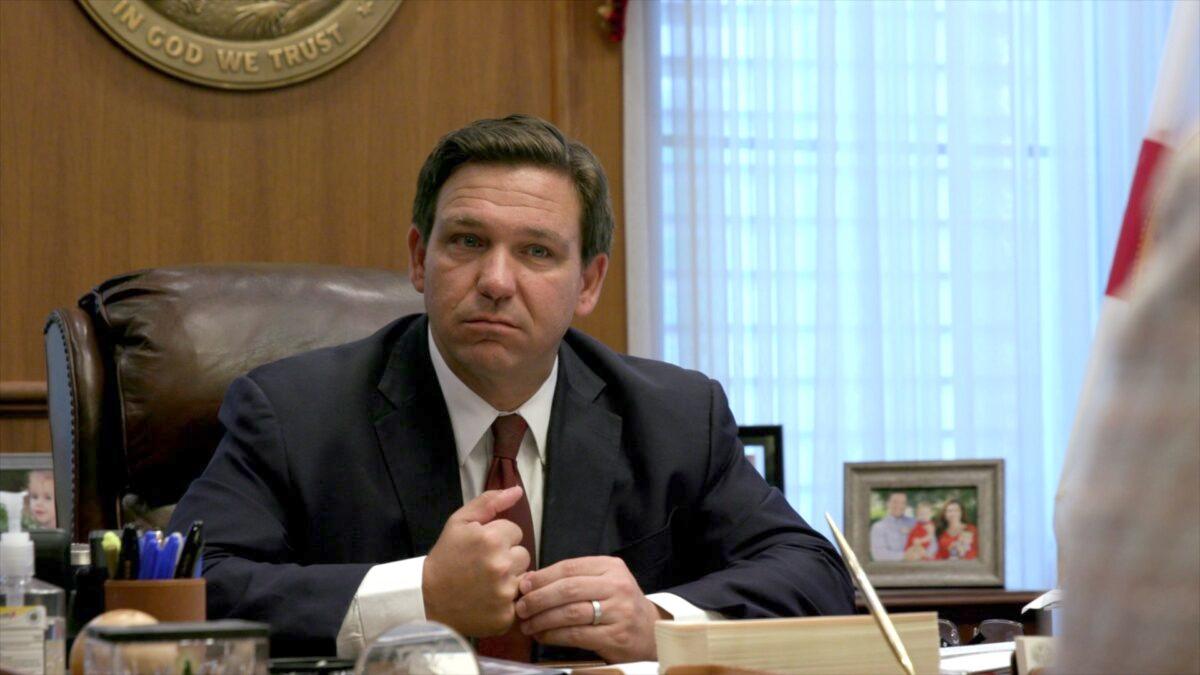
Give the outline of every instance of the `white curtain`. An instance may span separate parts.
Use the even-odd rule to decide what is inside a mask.
[[[842,511],[844,461],[1005,458],[1007,587],[1044,589],[1054,586],[1053,498],[1098,309],[1153,88],[1171,4],[1165,1],[751,2],[663,0],[631,4],[625,58],[626,184],[630,351],[703,371],[724,384],[740,424],[784,424],[786,497],[815,526]]]

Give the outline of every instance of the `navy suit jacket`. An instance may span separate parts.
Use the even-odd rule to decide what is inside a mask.
[[[367,339],[291,357],[256,369],[231,384],[219,413],[226,432],[211,462],[177,506],[169,528],[183,532],[194,519],[204,520],[207,543],[204,559],[210,617],[238,617],[271,623],[273,654],[333,654],[336,635],[359,584],[371,565],[427,554],[450,514],[463,504],[456,450],[447,409],[430,359],[424,314],[398,319]],[[669,591],[700,607],[738,618],[853,613],[853,587],[840,557],[745,460],[734,420],[720,385],[701,374],[654,361],[620,355],[573,329],[560,346],[558,378],[549,427],[540,558],[543,566],[579,556],[612,555],[623,558],[645,593]]]

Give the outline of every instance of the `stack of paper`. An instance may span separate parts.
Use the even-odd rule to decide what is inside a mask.
[[[988,674],[1003,675],[1011,672],[1011,665],[1014,652],[1014,642],[993,643],[941,648],[940,653],[940,675],[979,675]]]

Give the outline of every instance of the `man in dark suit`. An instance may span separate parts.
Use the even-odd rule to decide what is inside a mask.
[[[477,122],[444,137],[422,167],[409,239],[412,281],[425,296],[427,314],[402,318],[360,342],[300,355],[256,369],[232,384],[219,414],[227,432],[208,468],[176,507],[172,529],[203,518],[208,536],[204,567],[211,614],[269,621],[276,653],[303,653],[352,653],[391,625],[414,619],[437,620],[479,639],[481,653],[517,658],[551,655],[555,646],[590,650],[613,662],[655,658],[653,623],[660,618],[741,618],[853,612],[853,587],[831,544],[810,528],[746,461],[721,387],[699,373],[615,353],[568,326],[595,308],[607,268],[613,222],[604,172],[591,152],[541,119],[515,116]]]

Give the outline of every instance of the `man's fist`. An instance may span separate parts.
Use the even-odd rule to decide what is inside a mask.
[[[513,624],[519,577],[530,567],[530,554],[521,544],[522,532],[516,524],[496,517],[515,504],[523,496],[520,486],[504,490],[486,491],[451,515],[424,563],[422,585],[426,616],[429,620],[443,623],[468,636],[477,637],[502,634]]]

